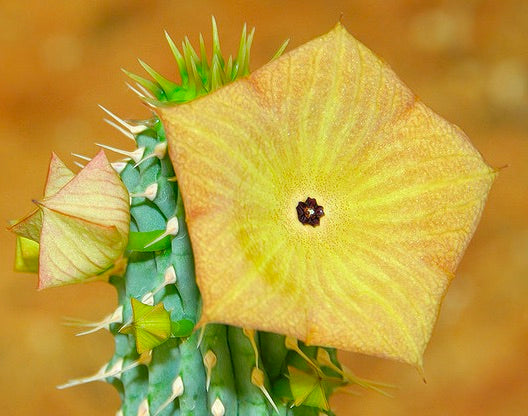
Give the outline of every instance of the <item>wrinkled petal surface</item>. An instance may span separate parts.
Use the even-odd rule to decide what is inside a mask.
[[[169,139],[169,149],[183,197],[195,257],[197,281],[203,298],[202,323],[217,322],[286,334],[311,343],[396,359],[421,367],[422,356],[438,313],[440,302],[478,222],[495,173],[484,161],[461,130],[436,115],[416,98],[385,63],[338,25],[334,30],[285,55],[243,79],[188,104],[159,110]],[[297,216],[296,204],[312,197],[325,209],[319,226],[302,225]]]

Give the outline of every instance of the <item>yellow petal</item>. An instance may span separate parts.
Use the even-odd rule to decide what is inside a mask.
[[[11,221],[10,225],[8,228],[8,230],[13,232],[19,236],[28,239],[32,240],[37,243],[39,242],[42,225],[42,214],[39,209],[35,209],[34,211],[22,218],[18,220]]]
[[[79,218],[98,225],[110,227],[115,226],[120,233],[126,238],[129,230],[129,200],[128,191],[118,175],[108,161],[103,151],[100,151],[75,178],[66,183],[59,191],[44,199],[40,204],[45,207],[68,216]]]
[[[188,104],[159,110],[168,135],[170,156],[174,164],[185,207],[195,258],[197,279],[203,299],[202,323],[218,322],[285,334],[312,343],[396,359],[421,367],[422,357],[449,281],[475,229],[495,174],[459,129],[440,118],[418,101],[387,65],[338,25],[334,30],[277,59],[246,78]],[[325,209],[318,227],[301,223],[295,207],[311,196]]]
[[[133,332],[136,339],[136,349],[139,354],[151,350],[165,342],[171,336],[171,324],[170,315],[162,303],[157,304],[153,306],[147,305],[131,297],[132,310],[133,312],[133,323],[131,324],[131,332]],[[126,333],[130,331],[127,327],[123,327],[119,332]]]
[[[39,250],[39,244],[33,240],[29,239],[19,236],[18,235],[16,240],[15,263],[15,271],[20,272],[27,272],[34,273],[38,272]]]
[[[295,406],[299,406],[303,404],[311,393],[318,387],[320,380],[317,376],[318,375],[306,373],[292,366],[288,366],[288,373],[289,383]]]

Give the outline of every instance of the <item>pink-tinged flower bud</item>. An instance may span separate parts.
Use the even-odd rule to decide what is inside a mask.
[[[127,244],[130,220],[128,191],[102,151],[75,176],[55,154],[52,155],[43,199],[35,202],[38,208],[30,214],[12,224],[9,229],[21,237],[37,242],[39,246],[39,289],[106,278],[110,273],[121,273],[126,263],[122,257]]]

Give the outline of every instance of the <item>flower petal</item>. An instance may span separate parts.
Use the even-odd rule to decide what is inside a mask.
[[[50,197],[74,177],[74,175],[54,153],[52,153],[45,189],[45,196]],[[36,209],[21,219],[12,221],[8,229],[20,236],[34,241],[38,243],[40,238],[40,234],[42,226],[42,214],[39,209]]]
[[[294,401],[294,406],[301,406],[320,384],[320,380],[316,374],[310,374],[300,370],[293,366],[288,366],[288,372],[290,388]],[[314,407],[323,407],[318,405],[317,405]],[[323,408],[327,409],[328,405]]]
[[[40,204],[45,207],[68,216],[74,217],[103,226],[110,227],[115,226],[120,233],[126,238],[128,234],[130,217],[129,210],[129,198],[127,189],[109,163],[103,151],[100,151],[78,174],[56,193],[46,197]]]
[[[34,273],[38,272],[39,252],[39,244],[33,240],[29,239],[19,236],[16,237],[15,265],[14,269],[18,272],[27,272]]]
[[[108,226],[97,224],[50,209],[46,206],[42,206],[44,218],[40,241],[39,276],[39,289],[94,280],[107,277],[102,273],[112,267],[124,251],[126,243],[122,235],[115,226]]]
[[[11,221],[8,230],[13,232],[19,236],[28,239],[32,240],[37,243],[39,242],[42,225],[42,214],[39,209],[35,209],[29,214],[22,218],[18,220]]]
[[[162,303],[157,304],[152,306],[144,304],[134,298],[131,298],[133,317],[133,322],[130,326],[130,328],[124,327],[119,330],[123,333],[132,332],[136,339],[136,348],[139,355],[160,345],[168,339],[171,334],[171,324],[170,315]]]
[[[44,194],[45,197],[49,197],[53,195],[59,191],[63,187],[75,176],[73,172],[61,161],[55,153],[52,153],[52,157],[50,163]]]
[[[42,228],[40,240],[39,289],[108,277],[104,272],[116,265],[126,247],[129,221],[129,208],[128,192],[117,174],[112,168],[102,151],[72,180],[65,169],[55,161],[50,168],[46,191],[47,195],[41,202],[37,202],[42,211]]]
[[[202,323],[218,322],[285,334],[311,343],[397,359],[421,367],[423,352],[429,339],[443,295],[477,223],[495,174],[458,128],[441,119],[419,102],[388,66],[340,26],[276,60],[247,77],[187,105],[158,109],[168,135],[170,156],[174,164],[185,207],[195,258],[197,279],[203,299]],[[297,218],[296,205],[310,196],[325,209],[318,227],[303,225]]]

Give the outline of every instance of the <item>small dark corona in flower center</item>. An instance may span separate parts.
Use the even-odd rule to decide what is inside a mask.
[[[322,206],[318,205],[316,199],[308,197],[305,202],[299,202],[296,208],[297,213],[299,221],[303,224],[308,224],[314,227],[320,225],[320,219],[324,214],[324,210]]]

